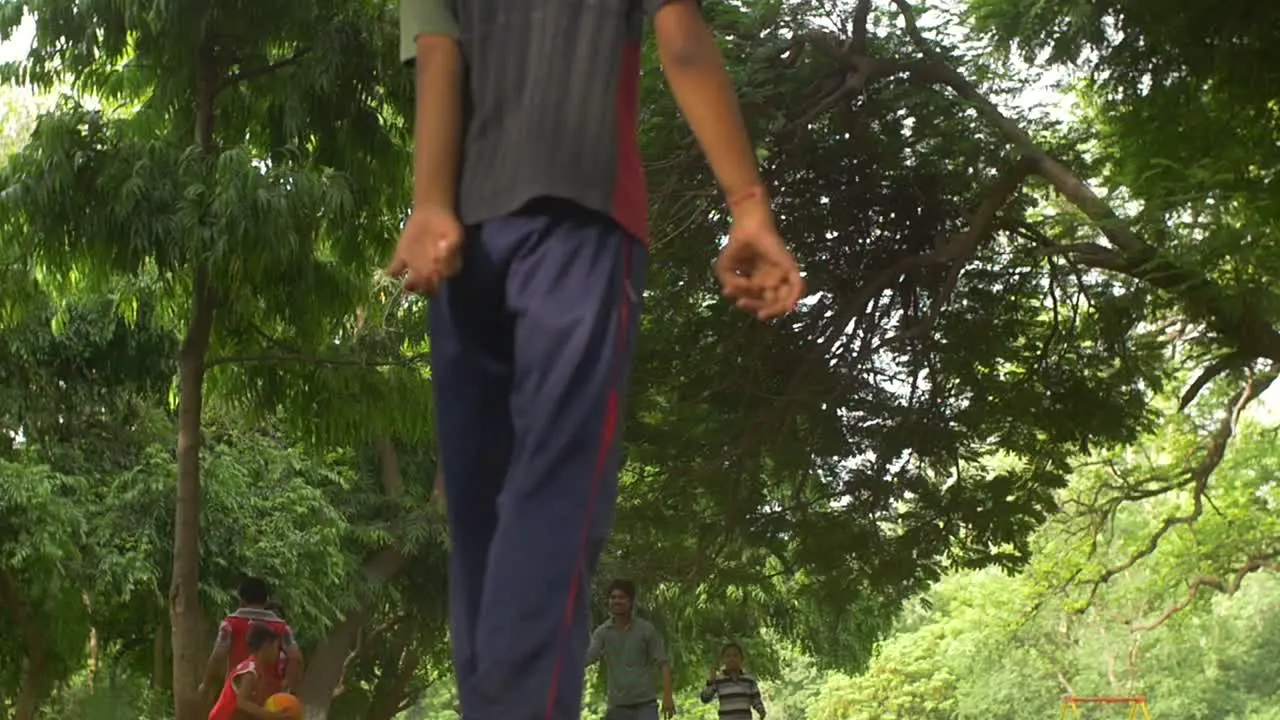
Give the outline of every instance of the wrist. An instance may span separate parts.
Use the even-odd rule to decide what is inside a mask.
[[[764,185],[756,185],[749,188],[727,195],[726,203],[733,221],[736,222],[754,219],[772,219],[772,211],[769,197]]]
[[[413,201],[412,208],[414,212],[429,210],[435,211],[441,210],[453,213],[456,204],[452,196],[447,193],[426,191],[420,194],[415,194]]]

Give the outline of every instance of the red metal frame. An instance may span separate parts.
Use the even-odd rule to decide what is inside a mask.
[[[1067,720],[1069,714],[1073,714],[1077,718],[1081,717],[1079,706],[1086,704],[1127,705],[1129,709],[1129,720],[1137,720],[1140,712],[1143,720],[1151,720],[1151,716],[1147,707],[1145,696],[1111,697],[1083,697],[1067,695],[1063,697],[1061,709],[1061,720]]]

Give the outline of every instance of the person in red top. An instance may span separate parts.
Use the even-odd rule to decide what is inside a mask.
[[[264,720],[288,720],[284,713],[267,710],[263,705],[270,693],[262,681],[267,669],[274,668],[280,654],[281,638],[274,630],[264,624],[252,623],[245,642],[252,654],[238,663],[227,675],[220,694],[209,716],[209,720],[239,720],[243,718],[260,718]]]
[[[284,666],[288,673],[280,673],[276,663],[261,669],[260,682],[272,693],[299,687],[304,660],[288,624],[275,613],[265,608],[269,601],[269,587],[264,580],[254,577],[244,579],[239,589],[240,608],[225,618],[220,625],[216,643],[207,663],[205,678],[201,686],[201,695],[207,698],[212,690],[218,687],[228,670],[236,667],[252,654],[247,642],[251,624],[259,623],[271,629],[279,638],[282,651],[287,661]]]

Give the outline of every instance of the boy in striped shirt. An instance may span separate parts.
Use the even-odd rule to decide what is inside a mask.
[[[719,720],[752,720],[753,708],[762,720],[767,714],[756,679],[743,670],[744,654],[742,648],[735,643],[729,643],[722,648],[721,661],[723,668],[713,669],[710,678],[699,695],[703,703],[709,703],[714,699],[719,698]]]

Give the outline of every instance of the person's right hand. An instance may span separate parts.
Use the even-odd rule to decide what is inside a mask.
[[[762,321],[774,319],[792,311],[805,292],[805,284],[797,264],[777,231],[771,211],[765,206],[736,213],[730,230],[728,242],[721,252],[716,264],[716,273],[725,296],[734,302],[739,309],[753,314]]]
[[[458,272],[461,266],[461,252],[464,235],[462,226],[453,210],[436,207],[419,207],[414,210],[406,222],[391,262],[386,271],[388,275],[402,280],[405,290],[426,296],[432,295],[443,282]]]
[[[713,666],[710,672],[708,679],[708,683],[712,683],[718,678],[720,670],[718,666]]]
[[[435,474],[432,493],[431,500],[445,502],[445,496],[444,475],[442,469],[438,468]]]

